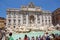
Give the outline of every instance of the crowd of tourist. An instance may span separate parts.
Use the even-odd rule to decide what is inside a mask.
[[[27,34],[23,37],[25,38],[23,39],[20,37],[18,37],[20,38],[15,40],[60,40],[60,35],[56,34],[50,34],[50,35],[47,33],[45,33],[42,37],[41,35],[34,37],[33,35],[30,39],[29,35],[28,37]],[[14,40],[13,36],[12,38],[12,33],[9,34],[10,37],[7,39],[5,40]]]

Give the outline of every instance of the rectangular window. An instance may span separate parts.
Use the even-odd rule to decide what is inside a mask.
[[[50,24],[50,19],[49,22]]]
[[[47,20],[47,16],[45,16],[46,21]]]
[[[8,23],[8,25],[11,25],[11,20],[9,18]]]
[[[42,22],[43,24],[43,19]]]
[[[14,18],[13,23],[15,26],[16,24],[16,20]]]
[[[37,18],[39,24],[40,22],[40,15],[37,15]]]
[[[48,16],[49,21],[50,20],[50,16]]]
[[[13,17],[16,18],[16,12],[13,12]]]
[[[47,26],[47,20],[46,18],[45,23]]]
[[[11,18],[11,12],[8,12],[8,18]]]
[[[19,18],[21,18],[21,14],[19,12],[18,17]]]
[[[44,21],[47,22],[47,20]]]
[[[23,21],[23,24],[26,24],[26,21]]]
[[[18,20],[18,25],[20,25],[20,20]]]
[[[16,22],[15,18],[14,20],[14,24]]]
[[[14,28],[16,27],[15,25]]]
[[[26,15],[23,15],[23,24],[26,24]]]
[[[40,23],[40,21],[37,22]]]

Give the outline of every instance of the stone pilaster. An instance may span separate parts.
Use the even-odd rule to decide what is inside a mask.
[[[26,16],[26,26],[28,26],[28,13]]]
[[[23,25],[23,15],[21,13],[21,25]]]
[[[37,24],[37,15],[35,15],[36,21],[35,19],[35,24]]]
[[[16,27],[18,27],[18,16],[16,12]]]
[[[40,25],[42,25],[42,16],[40,14]]]

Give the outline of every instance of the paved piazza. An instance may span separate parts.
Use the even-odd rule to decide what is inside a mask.
[[[6,22],[6,26],[8,31],[17,32],[21,32],[33,30],[46,30],[50,27],[53,27],[52,22],[52,16],[51,18],[52,13],[50,11],[46,10],[42,10],[42,8],[37,6],[35,6],[32,2],[30,3],[26,6],[21,6],[21,8],[17,9],[19,8],[11,8],[7,9]]]

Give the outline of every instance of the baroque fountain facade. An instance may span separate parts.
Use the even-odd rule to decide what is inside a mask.
[[[40,9],[42,8],[37,6],[35,6],[32,2],[30,3],[26,6],[21,6],[21,8],[17,9],[16,8],[10,9],[12,8],[7,9],[6,23],[7,31],[10,32],[28,32],[32,30],[33,31],[35,31],[40,30],[45,31],[49,29],[50,31],[50,29],[53,30],[55,30],[53,26],[52,23],[52,19],[51,15],[52,15],[50,11]],[[52,29],[50,28],[52,28],[54,29]]]

